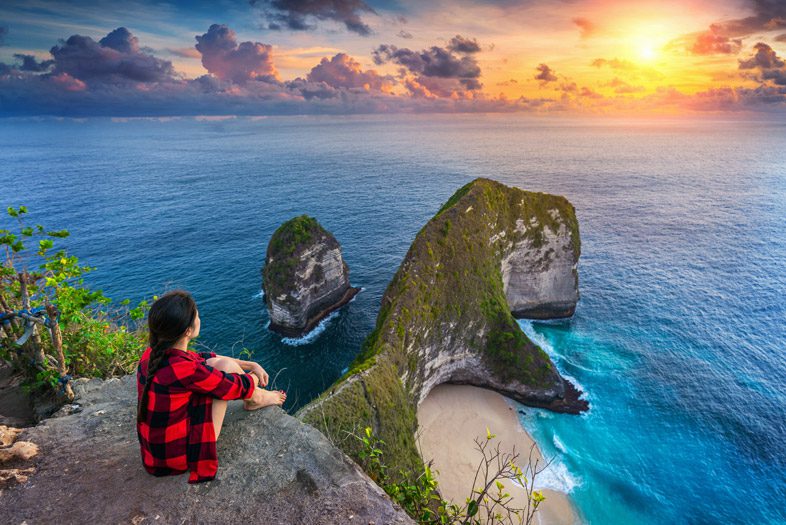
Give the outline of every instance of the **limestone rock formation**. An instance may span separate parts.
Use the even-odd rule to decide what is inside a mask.
[[[348,267],[343,259],[340,246],[334,236],[328,232],[313,218],[303,215],[285,222],[274,233],[268,245],[263,275],[263,285],[266,303],[271,320],[270,329],[289,337],[300,337],[315,327],[320,320],[352,299],[361,290],[350,285]]]
[[[369,425],[385,441],[388,461],[394,472],[401,468],[419,469],[422,464],[413,439],[417,426],[416,409],[432,388],[442,383],[464,383],[491,389],[526,404],[574,414],[588,408],[579,391],[561,376],[546,353],[524,335],[513,316],[560,317],[573,313],[578,299],[577,261],[581,252],[578,225],[574,208],[564,197],[520,190],[486,179],[477,179],[458,190],[418,234],[383,296],[375,328],[347,373],[318,398],[299,411],[299,417],[333,436]],[[356,444],[349,440],[343,444],[345,452],[357,457]]]
[[[219,470],[217,480],[196,485],[187,484],[187,475],[157,478],[143,471],[135,428],[136,394],[134,376],[106,381],[94,380],[75,386],[82,411],[49,419],[35,427],[24,430],[18,438],[37,443],[40,452],[34,460],[35,467],[14,473],[17,485],[0,491],[4,523],[182,523],[230,523],[238,522],[279,524],[390,523],[414,523],[403,511],[347,457],[315,429],[288,415],[278,407],[270,407],[254,412],[230,409],[218,442]],[[229,406],[239,408],[239,402]]]

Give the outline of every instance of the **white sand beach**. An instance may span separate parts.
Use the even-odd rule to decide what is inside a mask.
[[[433,467],[443,498],[462,504],[470,493],[477,467],[482,457],[474,442],[475,436],[485,440],[487,427],[496,437],[493,443],[500,442],[502,451],[510,452],[514,445],[517,452],[522,453],[517,464],[524,470],[533,440],[520,424],[516,411],[506,398],[496,392],[472,386],[443,384],[433,389],[418,408],[419,429],[417,438],[422,456],[425,462],[433,459]],[[570,499],[565,493],[544,489],[545,499],[535,516],[534,522],[543,525],[572,525],[578,522],[578,517]],[[512,506],[526,505],[526,491],[508,480],[504,485],[513,497]],[[536,446],[537,456],[542,464],[540,453]]]

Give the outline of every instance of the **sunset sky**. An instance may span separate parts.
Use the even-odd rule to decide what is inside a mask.
[[[440,111],[511,111],[610,114],[678,114],[698,112],[786,112],[786,0],[686,0],[682,1],[550,0],[449,1],[277,0],[194,2],[128,1],[59,2],[5,0],[0,7],[0,116],[33,115],[95,116],[242,115]]]

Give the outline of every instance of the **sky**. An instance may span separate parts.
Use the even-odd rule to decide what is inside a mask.
[[[158,117],[200,115],[340,114],[402,112],[524,112],[543,114],[644,115],[786,113],[786,0],[544,0],[430,1],[328,0],[104,1],[3,0],[0,4],[0,117],[48,115],[76,117]]]

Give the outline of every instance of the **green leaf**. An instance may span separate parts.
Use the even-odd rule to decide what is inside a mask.
[[[478,505],[477,501],[473,500],[471,500],[468,505],[467,509],[467,513],[468,517],[471,517],[476,515],[478,511]]]
[[[53,241],[50,239],[43,239],[39,241],[39,252],[37,252],[41,255],[45,255],[46,251],[52,248],[53,246]]]

